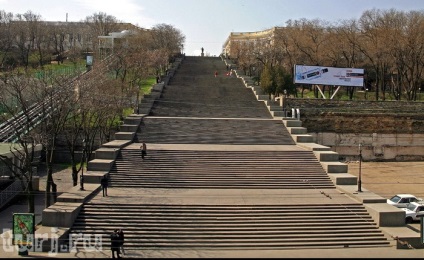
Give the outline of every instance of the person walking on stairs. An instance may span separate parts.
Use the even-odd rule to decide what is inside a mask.
[[[105,174],[101,180],[101,185],[102,189],[103,197],[108,196],[107,194],[108,182],[108,178]]]
[[[143,142],[141,146],[140,145],[142,159],[144,159],[144,158],[147,154],[147,147],[145,143]]]

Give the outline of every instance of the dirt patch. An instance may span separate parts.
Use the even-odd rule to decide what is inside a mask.
[[[361,175],[362,187],[385,198],[389,198],[398,193],[409,193],[419,197],[424,198],[424,191],[423,187],[424,181],[424,162],[361,162]],[[359,162],[350,162],[348,165],[350,174],[357,176],[359,176]]]

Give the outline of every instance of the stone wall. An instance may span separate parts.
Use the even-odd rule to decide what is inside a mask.
[[[285,98],[282,105],[288,112],[293,108],[299,108],[302,126],[308,129],[308,133],[312,135],[316,143],[331,147],[333,151],[338,152],[344,160],[357,160],[359,156],[359,143],[362,147],[362,155],[364,160],[377,161],[413,161],[424,160],[424,102],[390,101],[345,101],[322,99],[295,99]]]

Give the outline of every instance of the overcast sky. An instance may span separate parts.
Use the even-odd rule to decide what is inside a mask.
[[[387,10],[393,8],[400,11],[424,10],[424,0],[419,0],[291,0],[0,0],[0,9],[15,14],[22,14],[30,10],[39,15],[46,21],[65,21],[68,14],[68,21],[79,21],[95,13],[103,12],[116,17],[119,21],[128,22],[147,29],[156,24],[164,23],[169,24],[180,30],[186,37],[184,52],[188,55],[199,55],[202,47],[208,55],[220,55],[223,44],[231,32],[251,32],[269,29],[275,26],[284,26],[286,21],[290,19],[295,20],[303,18],[310,19],[317,18],[331,22],[335,22],[342,19],[359,19],[363,11],[374,9]]]

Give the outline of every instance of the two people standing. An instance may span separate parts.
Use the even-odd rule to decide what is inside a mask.
[[[122,252],[123,255],[125,255],[125,252],[123,247],[124,243],[124,234],[122,229],[115,229],[113,233],[111,235],[111,244],[112,258],[115,258],[115,252],[117,258],[121,258],[120,253]]]

